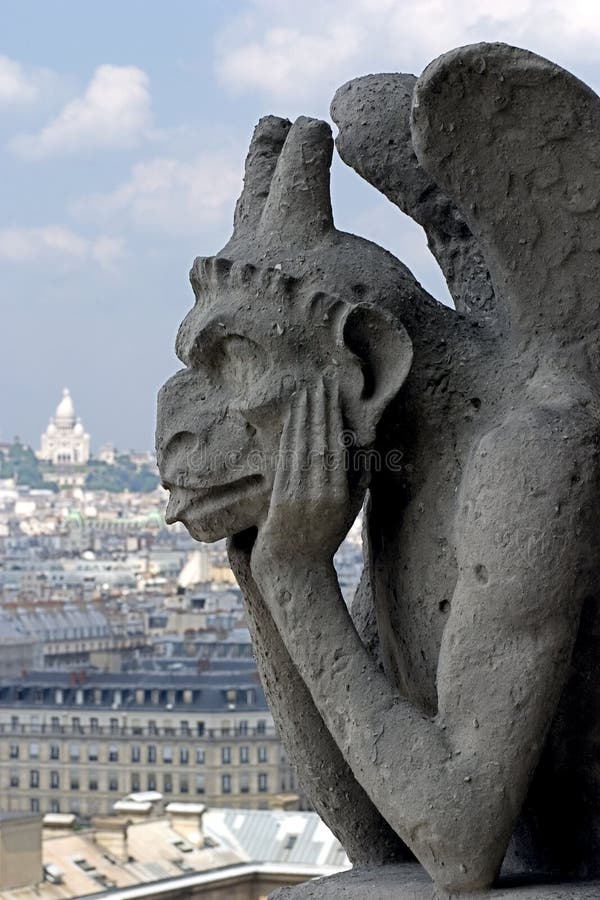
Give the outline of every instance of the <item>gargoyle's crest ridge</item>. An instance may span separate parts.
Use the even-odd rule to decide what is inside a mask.
[[[284,272],[276,266],[257,266],[249,262],[235,261],[219,256],[197,257],[190,272],[190,281],[197,301],[202,303],[205,298],[218,295],[222,292],[243,290],[250,297],[257,293],[269,295],[282,300],[291,299],[305,279],[298,279]]]

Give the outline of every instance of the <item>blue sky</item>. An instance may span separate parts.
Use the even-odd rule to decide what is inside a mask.
[[[0,440],[17,434],[35,445],[66,384],[95,446],[110,440],[122,449],[152,446],[155,394],[162,381],[178,367],[172,348],[177,325],[192,301],[186,276],[194,256],[214,253],[226,242],[241,181],[245,152],[255,121],[266,113],[328,117],[329,102],[337,86],[352,77],[376,71],[419,71],[443,50],[479,40],[502,40],[534,50],[560,63],[599,90],[600,17],[594,0],[565,2],[493,0],[332,0],[328,2],[267,0],[0,0],[0,291],[2,319],[0,334]],[[434,295],[445,298],[445,287],[419,230],[338,160],[333,165],[333,200],[337,226],[377,240],[401,257]]]

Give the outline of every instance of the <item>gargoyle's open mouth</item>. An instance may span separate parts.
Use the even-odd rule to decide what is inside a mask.
[[[170,497],[166,512],[166,524],[172,524],[178,521],[182,521],[184,516],[193,509],[208,514],[226,505],[230,505],[239,501],[251,490],[259,485],[263,478],[261,474],[254,474],[223,484],[201,489],[195,489],[175,487],[170,487]]]

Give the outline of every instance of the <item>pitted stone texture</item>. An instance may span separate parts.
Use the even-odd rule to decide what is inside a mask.
[[[339,130],[335,145],[344,162],[381,192],[401,210],[422,226],[427,236],[428,246],[440,266],[457,309],[484,318],[492,314],[496,304],[491,279],[476,239],[471,232],[463,214],[419,163],[413,147],[410,126],[412,96],[417,79],[413,74],[389,74],[366,75],[352,80],[338,89],[331,105],[331,115]]]
[[[429,878],[417,866],[389,865],[390,866],[357,868],[339,875],[319,879],[296,886],[277,889],[269,895],[269,900],[453,900],[445,894],[436,889]],[[468,900],[600,900],[600,882],[585,884],[580,883],[564,884],[504,884],[483,893],[468,894]]]

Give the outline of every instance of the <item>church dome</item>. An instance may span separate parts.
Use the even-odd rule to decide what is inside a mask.
[[[81,421],[78,420],[74,428],[74,434],[77,436],[84,436],[84,428],[81,422]]]
[[[56,409],[55,420],[57,425],[68,426],[75,426],[75,414],[73,402],[68,388],[63,389],[63,396]]]
[[[46,433],[50,436],[55,434],[57,430],[55,425],[53,421],[50,421]]]

